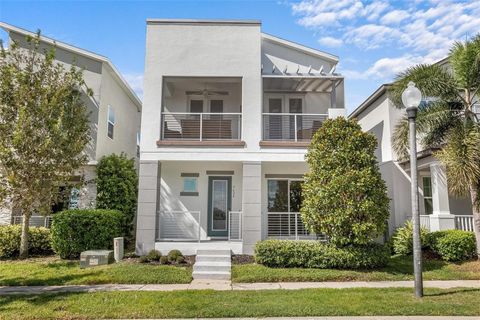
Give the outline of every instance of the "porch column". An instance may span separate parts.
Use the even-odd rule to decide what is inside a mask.
[[[255,243],[261,239],[261,162],[244,162],[243,165],[242,201],[243,221],[243,254],[253,254]]]
[[[432,186],[432,200],[433,212],[430,218],[430,227],[431,231],[436,231],[450,229],[455,229],[454,215],[450,215],[448,186],[445,167],[436,162],[430,165],[430,169]]]
[[[143,255],[154,249],[158,223],[157,222],[157,214],[160,189],[161,184],[160,179],[161,166],[159,161],[140,161],[139,170],[139,181],[138,196],[137,219],[136,242],[136,254]]]

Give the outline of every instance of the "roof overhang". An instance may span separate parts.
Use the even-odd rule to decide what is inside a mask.
[[[138,111],[141,111],[142,107],[142,103],[138,97],[128,83],[117,69],[110,60],[106,57],[90,51],[65,43],[61,42],[45,36],[41,35],[40,41],[62,49],[100,62],[105,63],[106,67],[111,71],[115,78],[136,105]],[[35,37],[36,33],[5,23],[0,21],[0,27],[9,33],[11,32],[27,36]]]
[[[383,84],[375,91],[351,113],[348,117],[350,119],[358,116],[365,110],[373,103],[383,95],[386,93],[391,84]]]
[[[314,49],[294,42],[277,37],[266,33],[261,34],[263,40],[269,41],[295,50],[315,57],[324,59],[333,63],[334,64],[338,64],[339,60],[338,56],[333,55],[320,50]]]
[[[234,20],[212,19],[165,19],[147,18],[146,22],[147,25],[164,24],[190,25],[250,25],[261,26],[261,20],[238,20],[232,19]]]

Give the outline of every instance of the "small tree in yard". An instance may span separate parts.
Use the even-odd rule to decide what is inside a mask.
[[[23,222],[21,236],[20,257],[25,258],[28,254],[28,229],[30,216],[34,213],[46,214],[50,212],[51,205],[55,202],[59,185],[67,183],[76,169],[86,162],[86,157],[82,152],[89,141],[89,132],[88,115],[84,104],[81,99],[81,88],[85,86],[81,70],[74,67],[67,69],[54,61],[54,50],[39,53],[40,33],[35,37],[27,38],[28,49],[21,49],[13,42],[7,52],[1,45],[0,62],[0,206],[8,200],[23,213]]]
[[[132,233],[137,201],[137,187],[138,179],[135,167],[135,163],[133,159],[128,159],[124,153],[120,155],[111,155],[102,157],[97,166],[97,177],[96,181],[97,185],[97,208],[102,209],[114,209],[124,213],[123,230],[124,234],[127,238],[131,237]]]
[[[326,120],[313,138],[306,157],[309,168],[303,187],[304,200],[301,212],[304,223],[313,232],[326,234],[330,241],[338,246],[355,245],[365,245],[375,238],[383,234],[389,214],[389,200],[386,193],[386,186],[381,177],[374,152],[377,144],[376,139],[373,135],[363,132],[356,121],[340,118]]]

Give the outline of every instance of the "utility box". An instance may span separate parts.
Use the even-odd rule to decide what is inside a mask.
[[[94,267],[94,266],[110,264],[114,261],[114,257],[113,252],[112,250],[89,250],[81,253],[80,258],[80,268]]]
[[[118,238],[114,238],[114,258],[116,262],[120,262],[123,259],[124,255],[124,238],[122,237],[116,237]]]

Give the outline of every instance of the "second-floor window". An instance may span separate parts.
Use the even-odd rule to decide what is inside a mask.
[[[114,138],[114,134],[115,118],[115,113],[113,108],[109,105],[108,108],[107,128],[107,136],[112,139]]]

